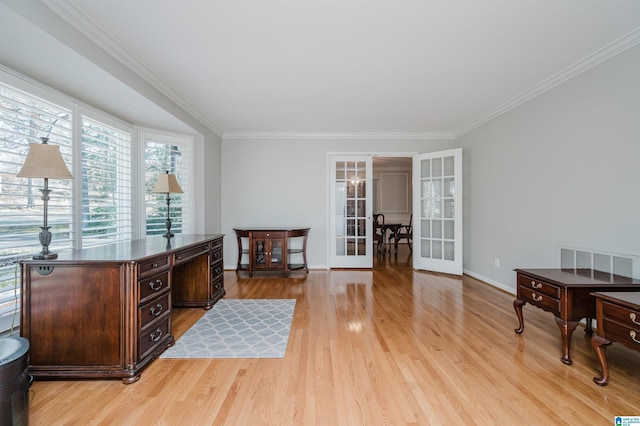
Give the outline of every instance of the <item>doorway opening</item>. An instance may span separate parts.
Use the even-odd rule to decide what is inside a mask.
[[[406,227],[410,225],[413,208],[412,167],[412,156],[394,157],[373,156],[373,177],[372,188],[373,196],[372,205],[374,214],[380,214],[384,215],[385,228],[383,236],[384,246],[380,252],[376,249],[373,268],[391,265],[403,265],[412,266],[412,252],[409,244],[411,241],[405,238],[398,239],[394,236],[394,232],[407,232]]]

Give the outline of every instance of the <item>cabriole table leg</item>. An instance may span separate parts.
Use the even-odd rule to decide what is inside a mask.
[[[519,327],[513,331],[517,332],[516,333],[520,334],[522,333],[524,329],[524,325],[522,307],[526,302],[522,300],[518,299],[515,299],[513,303],[516,314],[519,322]]]

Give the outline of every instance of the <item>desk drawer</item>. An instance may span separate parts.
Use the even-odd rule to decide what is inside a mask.
[[[535,279],[535,278],[524,275],[518,275],[518,284],[522,289],[527,290],[530,294],[532,290],[537,294],[542,294],[556,299],[560,299],[560,288],[556,285]]]
[[[138,264],[138,274],[140,277],[155,273],[161,270],[169,268],[169,256],[167,255],[143,261]]]
[[[560,313],[560,302],[558,298],[548,296],[539,292],[535,290],[531,290],[529,287],[520,286],[518,290],[518,297],[522,300],[548,311],[551,311],[556,313]]]
[[[632,349],[640,352],[640,327],[631,327],[620,323],[610,318],[604,317],[603,323],[605,338],[614,341],[619,342]]]
[[[217,238],[219,239],[212,240],[210,244],[211,244],[211,249],[213,250],[219,247],[221,248],[223,245],[223,238]],[[245,235],[245,237],[248,237],[248,235]]]
[[[222,260],[223,256],[223,249],[222,245],[219,246],[214,248],[211,252],[211,263],[212,265],[217,262]]]
[[[224,291],[224,281],[222,277],[219,278],[215,280],[213,280],[211,288],[211,295],[214,296]]]
[[[604,300],[602,305],[603,309],[603,317],[606,319],[614,319],[624,325],[634,328],[640,328],[640,313],[638,311],[610,303]]]
[[[166,312],[170,312],[170,293],[166,292],[164,295],[150,301],[143,305],[139,308],[140,328],[142,329],[156,319]]]
[[[178,265],[191,259],[201,254],[209,251],[209,243],[194,247],[176,252],[174,255],[174,265]]]
[[[159,294],[169,289],[169,271],[144,279],[138,281],[140,298],[139,303],[143,302],[149,298]]]
[[[170,336],[170,314],[165,314],[162,319],[152,323],[147,327],[141,330],[139,338],[139,355],[140,359],[144,358],[148,352]]]
[[[211,276],[212,280],[214,280],[222,276],[224,272],[223,264],[222,260],[221,260],[216,263],[212,265],[211,266]]]

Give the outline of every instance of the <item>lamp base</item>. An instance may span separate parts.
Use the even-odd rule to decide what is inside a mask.
[[[50,253],[42,254],[44,253],[40,253],[38,254],[33,256],[33,259],[36,260],[52,260],[58,258],[58,254],[56,253]]]

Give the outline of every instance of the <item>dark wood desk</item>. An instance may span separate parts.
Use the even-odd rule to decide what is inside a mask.
[[[305,270],[308,274],[308,269],[306,253],[307,239],[310,228],[274,227],[267,227],[261,228],[254,227],[250,228],[234,228],[238,245],[238,252],[237,271],[248,270],[251,278],[255,270],[273,271],[274,270],[283,271],[286,278],[291,270]],[[301,256],[300,263],[291,263],[291,257],[296,255]],[[300,239],[299,244],[294,247],[292,239]],[[243,256],[247,256],[247,263],[243,262]],[[243,244],[243,239],[247,240],[247,244]]]
[[[30,341],[30,374],[37,378],[121,378],[124,383],[133,383],[139,379],[142,369],[175,342],[171,332],[171,306],[201,307],[208,309],[225,294],[223,279],[223,235],[178,235],[171,238],[169,246],[166,238],[161,236],[60,253],[56,260],[22,260],[20,335]]]
[[[640,292],[597,292],[592,294],[596,300],[597,335],[592,336],[591,344],[601,365],[602,375],[593,379],[596,384],[603,386],[609,382],[609,371],[606,359],[605,348],[614,341],[620,343],[633,350],[640,351]]]
[[[591,321],[596,316],[596,304],[595,297],[590,293],[600,291],[633,291],[640,290],[640,280],[633,279],[587,269],[568,270],[562,269],[516,269],[517,277],[517,297],[513,303],[519,322],[519,327],[514,331],[519,334],[524,331],[524,324],[522,308],[525,303],[529,303],[539,308],[554,314],[556,323],[560,329],[562,340],[563,352],[561,362],[571,365],[570,348],[572,334],[581,319],[587,318],[586,334],[592,334]]]

